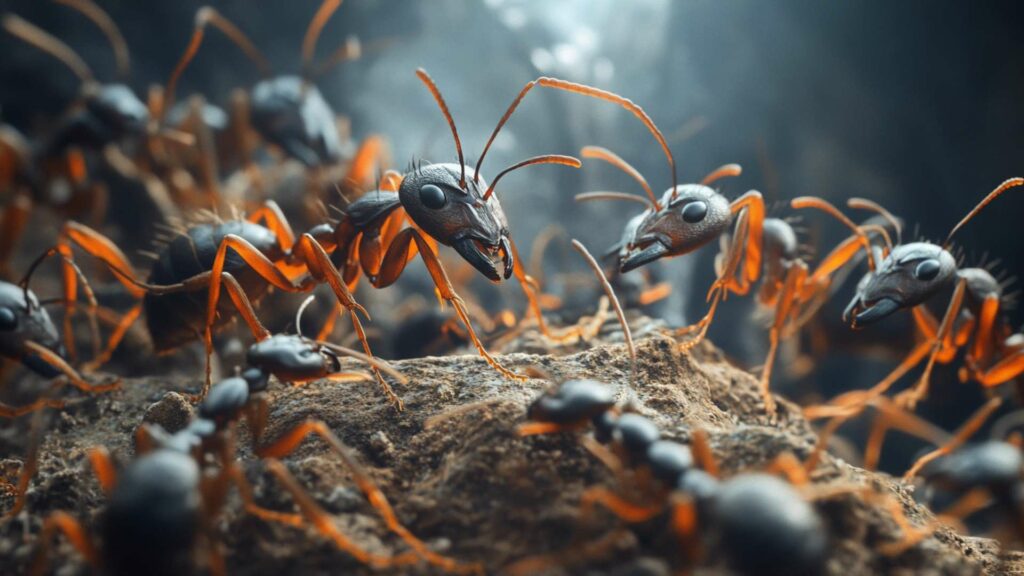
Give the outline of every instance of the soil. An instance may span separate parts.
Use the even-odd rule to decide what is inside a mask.
[[[656,524],[624,529],[612,516],[600,514],[581,524],[578,499],[587,486],[613,485],[613,475],[569,434],[522,438],[514,434],[528,403],[551,383],[540,379],[518,382],[503,379],[478,356],[469,354],[394,362],[411,384],[397,389],[407,409],[397,414],[373,383],[341,384],[325,381],[294,387],[274,381],[271,386],[271,413],[265,438],[275,438],[308,418],[322,419],[353,449],[392,502],[401,521],[438,551],[464,561],[481,563],[492,574],[522,557],[568,550],[555,574],[670,574],[672,569],[663,526]],[[503,347],[500,362],[520,372],[534,365],[557,379],[592,378],[612,384],[644,414],[658,422],[665,437],[686,442],[694,428],[706,429],[725,476],[760,467],[785,450],[804,458],[817,439],[796,405],[779,398],[779,420],[773,424],[765,412],[754,377],[729,365],[712,345],[704,344],[687,354],[651,319],[631,318],[637,338],[637,361],[633,369],[614,321],[594,341],[553,347],[531,330]],[[132,457],[132,433],[144,418],[171,428],[184,426],[192,409],[176,391],[196,388],[202,365],[182,362],[169,377],[127,378],[116,392],[77,400],[65,410],[50,414],[40,453],[40,469],[30,488],[26,511],[0,525],[0,575],[25,572],[43,519],[51,511],[66,510],[94,528],[105,501],[87,466],[86,453],[91,446],[106,445],[123,465]],[[881,556],[877,547],[900,536],[888,513],[851,494],[815,502],[831,537],[827,573],[848,576],[883,574],[1024,574],[1024,555],[1000,551],[994,541],[960,535],[946,528],[897,557]],[[235,496],[216,526],[231,575],[371,573],[313,531],[268,523],[244,514]],[[308,440],[284,462],[352,540],[374,552],[393,555],[407,550],[401,541],[389,533],[355,487],[340,461],[318,440]],[[887,475],[867,472],[828,455],[813,475],[815,484],[853,483],[874,486],[899,498],[912,522],[922,524],[932,513],[914,503],[910,490]],[[291,511],[291,500],[251,451],[243,425],[239,453],[260,505]],[[33,418],[25,417],[0,432],[0,454],[22,454]],[[64,576],[90,572],[70,545],[62,541],[52,556],[52,572]],[[697,573],[729,573],[722,558],[707,557]],[[617,532],[623,534],[601,554],[584,544]],[[13,481],[21,464],[18,457],[0,462],[0,472]],[[404,573],[433,573],[433,569],[415,565]]]

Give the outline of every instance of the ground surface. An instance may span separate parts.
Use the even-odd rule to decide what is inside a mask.
[[[310,417],[324,420],[357,453],[390,498],[402,520],[434,548],[462,560],[481,562],[491,574],[523,556],[560,550],[576,539],[600,538],[618,524],[604,515],[582,527],[578,521],[578,497],[586,487],[611,481],[610,474],[568,435],[520,439],[513,433],[528,404],[549,383],[536,379],[523,383],[504,380],[474,354],[403,361],[395,364],[412,382],[397,392],[405,399],[406,411],[397,415],[372,384],[315,383],[294,388],[274,382],[268,437],[275,437]],[[794,405],[780,401],[780,423],[769,424],[753,377],[726,364],[710,344],[684,354],[651,322],[635,318],[639,356],[633,379],[621,334],[609,323],[598,342],[546,351],[542,340],[529,334],[505,346],[514,352],[499,356],[506,365],[520,371],[536,365],[557,378],[589,377],[614,384],[633,396],[639,410],[660,424],[666,437],[685,441],[694,427],[706,428],[726,474],[761,466],[783,450],[804,456],[816,439]],[[107,445],[123,462],[130,458],[132,433],[149,408],[171,391],[194,386],[196,381],[178,376],[125,380],[122,390],[78,403],[53,418],[42,447],[41,469],[32,486],[26,512],[0,526],[0,574],[23,573],[43,517],[52,510],[67,510],[94,526],[104,500],[86,465],[85,450],[97,444]],[[1013,554],[1000,557],[993,541],[961,536],[945,529],[897,558],[876,554],[877,546],[899,535],[886,514],[850,495],[817,503],[831,535],[828,573],[849,576],[876,574],[1024,574],[1024,559]],[[232,575],[369,573],[312,531],[265,523],[241,513],[235,501],[217,527]],[[286,461],[293,473],[334,516],[339,527],[365,548],[384,554],[404,551],[354,489],[347,473],[321,442],[311,440]],[[665,545],[655,525],[627,532],[610,555],[569,554],[566,573],[623,574],[669,574]],[[902,499],[912,520],[919,523],[929,516],[889,476],[869,474],[830,457],[817,470],[814,481],[872,483]],[[261,504],[288,511],[292,503],[245,446],[240,452]],[[69,545],[61,544],[52,563],[56,574],[69,575],[88,572]],[[17,454],[32,418],[24,418],[0,435],[4,453]],[[171,427],[188,415],[174,410],[176,403],[167,399],[149,416]],[[727,573],[720,559],[709,558],[701,573]],[[20,463],[11,458],[0,471],[12,479]],[[432,573],[417,566],[410,573]]]

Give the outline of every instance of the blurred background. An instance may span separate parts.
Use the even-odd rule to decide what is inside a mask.
[[[324,55],[354,34],[362,41],[364,56],[326,73],[317,83],[334,110],[350,117],[356,139],[377,133],[388,137],[397,168],[414,158],[452,162],[455,152],[442,116],[412,72],[421,65],[435,77],[455,116],[469,160],[473,162],[506,106],[526,82],[542,74],[595,85],[629,97],[649,111],[672,145],[683,181],[696,181],[721,163],[738,162],[745,168],[742,177],[720,181],[730,199],[749,189],[761,190],[779,215],[789,215],[783,202],[798,195],[820,195],[840,205],[851,195],[876,200],[906,220],[906,236],[939,239],[985,194],[1005,178],[1024,173],[1023,41],[1017,29],[1024,9],[1017,2],[867,2],[660,0],[484,0],[348,0],[326,27],[318,52]],[[500,136],[484,170],[487,175],[526,157],[546,153],[576,154],[586,144],[606,145],[634,164],[658,191],[669,187],[669,172],[662,152],[637,119],[612,105],[541,88],[529,96]],[[607,166],[589,162],[579,172],[559,167],[529,168],[506,178],[500,195],[520,249],[529,252],[533,238],[555,221],[598,254],[614,243],[636,206],[616,204],[575,204],[572,195],[589,190],[640,192],[635,183]],[[869,330],[852,333],[838,320],[860,270],[824,311],[804,349],[819,353],[812,371],[780,370],[778,389],[798,399],[828,398],[843,390],[870,386],[887,373],[913,342],[907,315],[897,315]],[[198,1],[101,0],[125,34],[132,53],[131,85],[143,94],[150,84],[164,84],[189,38]],[[0,118],[27,132],[59,113],[76,94],[77,79],[49,57],[2,34],[0,41]],[[280,73],[299,71],[301,34],[320,3],[316,0],[224,0],[211,3],[252,38]],[[1019,232],[1024,211],[1024,194],[1010,193],[957,236],[968,264],[998,258],[1012,275],[1024,267]],[[92,24],[70,9],[39,0],[2,0],[0,10],[16,12],[72,45],[103,80],[114,78],[114,62],[104,38]],[[220,33],[211,33],[180,83],[180,93],[203,92],[212,102],[224,104],[231,90],[259,80],[255,68]],[[674,326],[700,317],[716,246],[655,266],[676,290],[656,311]],[[767,334],[751,321],[752,298],[730,299],[711,330],[711,338],[742,366],[756,367],[763,358]],[[962,422],[980,400],[976,387],[958,384],[954,368],[940,367],[923,413],[948,428]],[[845,235],[831,220],[808,213],[804,239],[823,255]],[[909,443],[887,450],[887,464],[899,468],[918,446]],[[547,260],[553,273],[562,265],[557,255]]]

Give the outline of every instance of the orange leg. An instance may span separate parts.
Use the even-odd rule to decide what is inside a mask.
[[[26,458],[19,473],[18,482],[15,488],[15,501],[11,508],[0,519],[8,519],[17,516],[25,507],[28,487],[38,468],[38,455],[42,439],[42,420],[37,418],[33,423]]]
[[[949,435],[922,419],[907,412],[896,403],[883,397],[876,400],[873,404],[879,413],[874,422],[866,444],[864,456],[864,468],[868,470],[874,470],[879,460],[885,435],[889,429],[897,429],[909,434],[936,444],[942,444]]]
[[[987,370],[983,371],[973,370],[973,378],[984,387],[989,388],[997,386],[1017,377],[1024,372],[1024,350],[1018,350],[999,361]]]
[[[709,474],[715,477],[719,477],[719,466],[711,448],[709,436],[705,430],[701,429],[694,429],[691,435],[690,442],[695,460],[699,467]]]
[[[920,378],[913,388],[902,393],[896,397],[897,402],[912,409],[916,403],[925,397],[928,391],[931,373],[936,362],[937,357],[942,350],[953,347],[951,336],[953,329],[953,325],[962,305],[966,288],[966,280],[960,279],[957,283],[956,288],[937,332],[928,361]]]
[[[524,380],[525,378],[504,367],[486,349],[473,328],[465,305],[462,299],[455,291],[435,252],[431,249],[421,233],[416,228],[405,228],[396,237],[394,241],[388,248],[381,270],[381,275],[372,282],[375,287],[382,288],[391,285],[402,273],[414,250],[418,251],[432,278],[441,298],[450,303],[461,321],[466,328],[471,340],[479,352],[489,364],[505,377],[516,380]]]
[[[295,235],[289,223],[277,203],[272,200],[267,200],[258,209],[247,215],[246,219],[251,222],[258,223],[262,222],[265,226],[273,232],[284,251],[290,251],[295,242]]]
[[[95,570],[99,570],[100,565],[98,553],[88,534],[79,522],[65,512],[55,512],[46,518],[38,540],[38,545],[32,565],[29,573],[34,576],[42,576],[46,571],[49,553],[52,543],[58,532],[63,533],[76,549]]]
[[[534,435],[544,435],[568,432],[577,432],[583,429],[587,424],[586,420],[578,423],[562,424],[550,422],[527,422],[520,425],[516,428],[516,434],[522,437]]]
[[[800,261],[796,261],[788,268],[782,290],[778,297],[773,324],[769,334],[770,347],[765,362],[760,381],[760,387],[766,410],[770,417],[774,420],[776,412],[776,403],[770,392],[770,378],[782,331],[793,314],[797,310],[796,303],[797,290],[806,277],[808,271],[806,265]]]
[[[137,320],[141,314],[142,310],[142,305],[140,304],[135,306],[124,315],[118,321],[110,337],[104,350],[97,356],[82,366],[84,372],[92,372],[98,369],[107,362],[108,362],[126,334],[128,330]]]
[[[595,506],[600,505],[612,512],[615,516],[628,523],[637,523],[644,522],[652,518],[663,510],[663,506],[640,506],[627,501],[608,489],[600,486],[587,489],[581,497],[581,518],[585,521],[591,517]]]
[[[879,549],[882,554],[889,556],[901,554],[931,535],[938,529],[944,525],[954,523],[958,524],[960,520],[990,505],[992,500],[990,495],[984,489],[974,489],[965,494],[948,509],[921,527],[911,527],[904,516],[902,526],[903,536],[899,541],[882,544]],[[902,507],[894,501],[887,507],[891,510],[898,507],[902,516]]]
[[[109,496],[116,484],[117,480],[117,474],[112,462],[109,451],[104,447],[98,446],[89,450],[88,457],[92,466],[95,475],[104,493]]]
[[[1002,404],[1002,398],[994,397],[984,405],[963,424],[949,440],[936,449],[918,459],[904,475],[905,480],[911,479],[925,466],[936,459],[949,453],[956,449],[969,439],[988,419]]]
[[[520,257],[515,243],[509,238],[509,244],[511,247],[513,261],[513,272],[520,285],[527,300],[529,308],[537,319],[539,329],[544,336],[549,335],[549,330],[543,316],[539,300],[540,287],[536,280],[527,273],[524,263]]]
[[[260,457],[269,458],[268,464],[287,488],[288,482],[281,473],[287,474],[286,469],[280,463],[272,459],[283,457],[290,453],[310,434],[317,434],[327,443],[334,453],[338,454],[361,490],[392,532],[396,534],[415,551],[416,555],[433,565],[452,572],[476,572],[478,567],[471,565],[463,565],[451,559],[431,551],[424,543],[401,524],[383,493],[347,448],[322,421],[309,420],[298,426],[270,445],[258,451]],[[319,508],[308,495],[297,496],[294,489],[289,488],[306,515],[314,524],[320,527],[319,521],[314,519]],[[308,501],[306,505],[302,504],[301,499]],[[292,479],[293,488],[298,487]],[[330,537],[334,537],[325,532]]]
[[[101,393],[110,391],[120,387],[120,380],[116,380],[109,384],[98,385],[94,385],[87,382],[62,358],[51,350],[32,341],[27,341],[23,344],[27,351],[37,356],[45,362],[55,368],[63,374],[71,385],[82,391],[90,393]]]
[[[803,486],[810,483],[809,472],[805,464],[801,463],[799,459],[793,454],[789,452],[785,452],[780,454],[775,458],[765,467],[764,472],[770,474],[782,474],[793,486]]]
[[[990,295],[985,298],[980,312],[973,346],[970,354],[973,360],[982,365],[986,365],[991,359],[994,352],[994,341],[996,320],[1000,310],[1000,300],[998,296]]]
[[[730,208],[734,215],[745,208],[748,214],[747,225],[746,259],[745,266],[744,283],[749,284],[756,282],[761,273],[761,267],[763,240],[763,223],[765,215],[765,208],[762,196],[758,191],[749,191],[739,198],[732,202]]]

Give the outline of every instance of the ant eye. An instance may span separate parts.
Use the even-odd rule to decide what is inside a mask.
[[[436,210],[442,208],[447,204],[447,198],[444,192],[440,187],[430,184],[420,187],[419,194],[421,203],[427,207]]]
[[[708,211],[708,205],[702,201],[694,201],[685,205],[682,210],[682,216],[685,222],[690,223],[698,223],[704,219]]]
[[[914,270],[914,277],[923,281],[931,281],[938,275],[941,266],[937,259],[926,259],[919,263]]]
[[[0,307],[0,330],[11,331],[17,327],[17,317],[14,311],[9,308],[4,307]]]

